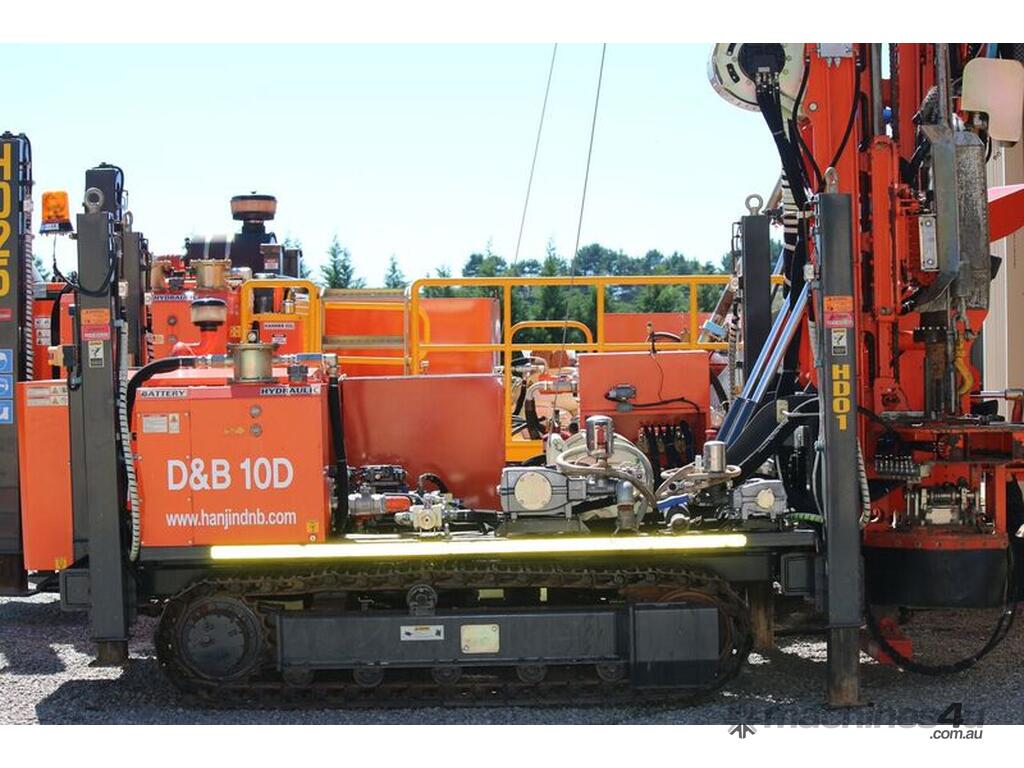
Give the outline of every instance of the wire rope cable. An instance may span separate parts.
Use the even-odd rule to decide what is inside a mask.
[[[576,235],[572,258],[570,264],[570,281],[568,287],[561,345],[561,353],[564,359],[567,337],[570,306],[568,300],[568,294],[574,286],[574,280],[583,222],[595,134],[602,86],[607,44],[603,43],[602,47],[590,134],[583,186],[578,219]],[[604,290],[599,286],[596,290]]]
[[[528,182],[525,197],[512,264],[514,266],[517,262],[520,252],[528,208],[543,129],[558,47],[556,42],[553,47],[541,111],[537,131],[534,149],[528,178]]]

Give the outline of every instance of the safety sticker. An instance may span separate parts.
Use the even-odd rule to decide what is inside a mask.
[[[25,402],[27,407],[68,406],[68,394],[66,385],[62,383],[52,385],[32,386],[25,389]]]
[[[433,641],[444,640],[445,636],[444,625],[402,625],[400,628],[400,641]]]
[[[14,314],[13,309],[7,308],[0,308],[0,322],[8,322],[14,320]]]
[[[14,415],[13,400],[0,400],[0,424],[12,424],[14,420]]]
[[[176,413],[162,413],[160,414],[143,414],[141,421],[142,432],[146,434],[180,434],[180,414]]]
[[[272,343],[279,345],[283,345],[287,343],[288,339],[287,335],[281,334],[276,334],[272,336]]]
[[[83,308],[80,313],[80,317],[82,325],[100,325],[102,324],[109,325],[110,321],[110,310],[102,307],[100,308]]]
[[[831,342],[831,354],[834,356],[847,356],[849,352],[848,335],[848,328],[830,328]]]
[[[14,353],[12,348],[2,348],[0,351],[0,373],[12,373],[13,369]]]
[[[49,330],[51,327],[51,318],[44,316],[39,316],[34,319],[34,324],[35,328],[40,329],[44,329]]]
[[[462,652],[468,654],[497,653],[500,649],[500,637],[499,624],[466,624],[460,626],[460,644]]]
[[[88,367],[93,368],[103,368],[105,364],[105,360],[104,345],[102,341],[96,341],[90,340],[88,343]]]
[[[37,328],[35,332],[36,345],[48,345],[51,338],[51,332],[49,328],[41,329]]]
[[[90,325],[82,324],[81,329],[81,338],[88,341],[105,341],[110,340],[111,336],[110,326],[106,324],[102,325]]]
[[[295,322],[275,321],[270,322],[265,322],[261,323],[261,327],[266,330],[295,330]]]
[[[824,296],[824,312],[823,323],[826,328],[854,328],[854,308],[853,297],[848,295]]]
[[[148,434],[166,434],[169,430],[168,418],[167,414],[142,414],[142,432]]]
[[[0,374],[0,398],[13,398],[13,374]]]

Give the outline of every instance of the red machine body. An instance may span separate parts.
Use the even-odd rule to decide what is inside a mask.
[[[703,350],[690,351],[640,352],[585,354],[579,355],[579,372],[580,422],[593,415],[611,415],[617,431],[631,441],[639,443],[645,440],[644,429],[652,430],[660,441],[681,439],[680,425],[685,422],[685,451],[691,455],[702,446],[710,412],[710,368],[709,353]],[[616,397],[623,387],[635,389],[634,397],[619,402]]]
[[[353,466],[373,464],[402,464],[412,478],[428,471],[441,475],[452,492],[471,508],[499,509],[495,478],[500,476],[505,463],[503,392],[500,378],[489,374],[453,374],[406,377],[352,377],[343,382],[346,439],[349,461]]]

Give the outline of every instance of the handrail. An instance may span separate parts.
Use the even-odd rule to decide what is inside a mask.
[[[254,318],[257,314],[264,317],[287,321],[297,316],[309,319],[303,325],[303,352],[317,352],[321,351],[322,327],[322,308],[319,294],[320,288],[310,280],[297,278],[273,278],[267,279],[245,280],[239,290],[240,329],[244,340]],[[289,288],[304,288],[308,296],[308,313],[299,313],[287,314],[282,312],[262,313],[254,313],[252,305],[252,293],[257,289],[286,289]]]
[[[514,337],[520,330],[529,329],[552,328],[560,328],[565,327],[578,330],[583,334],[585,341],[589,346],[594,344],[593,335],[589,327],[583,322],[572,320],[529,320],[515,323],[512,328],[512,336]]]
[[[639,286],[662,285],[687,287],[688,340],[682,342],[658,343],[659,350],[691,349],[722,350],[728,348],[725,342],[700,342],[698,288],[707,285],[726,286],[733,277],[728,274],[703,274],[699,275],[668,275],[501,277],[423,278],[413,282],[408,289],[410,307],[414,313],[419,310],[425,287],[496,288],[500,290],[502,306],[502,338],[500,343],[471,343],[459,344],[435,343],[422,339],[414,323],[411,329],[411,373],[415,375],[425,372],[426,359],[430,352],[502,352],[505,411],[506,457],[510,460],[521,460],[543,451],[541,441],[511,440],[511,362],[513,352],[563,350],[606,352],[617,351],[641,351],[650,349],[649,342],[607,342],[605,320],[606,314],[605,289],[611,286]],[[512,288],[545,286],[590,288],[595,291],[595,312],[596,340],[586,324],[573,320],[537,320],[512,323]],[[518,331],[529,327],[569,327],[584,331],[585,342],[547,343],[514,343],[513,338]],[[776,284],[782,281],[781,276],[774,276],[772,282]]]
[[[396,292],[396,300],[389,301],[385,300],[367,301],[350,298],[353,294],[340,298],[326,296],[321,299],[324,314],[329,308],[349,310],[393,311],[406,313],[404,325],[415,326],[419,332],[418,323],[409,323],[409,313],[419,317],[423,326],[422,334],[428,344],[432,335],[429,313],[420,305],[414,314],[410,312],[408,296]],[[402,357],[344,355],[338,358],[339,364],[370,365],[368,364],[401,365],[406,373],[410,371],[412,359],[408,345],[409,334],[407,327],[403,332],[403,353]]]

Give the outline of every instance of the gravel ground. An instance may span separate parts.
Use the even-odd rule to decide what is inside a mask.
[[[669,706],[428,708],[416,710],[219,710],[195,708],[168,683],[157,666],[151,641],[155,620],[143,617],[136,626],[127,669],[90,668],[92,648],[84,614],[61,614],[54,595],[40,595],[29,598],[0,600],[0,723],[140,723],[153,724],[308,723],[609,724],[733,724],[738,722],[795,725],[856,723],[877,725],[908,724],[932,725],[950,703],[961,702],[966,723],[1024,723],[1024,679],[1018,664],[1024,653],[1024,620],[1016,625],[1004,643],[972,670],[949,677],[935,678],[904,673],[863,658],[862,689],[865,707],[832,712],[823,706],[826,653],[822,635],[780,636],[777,652],[753,656],[737,680],[703,704],[684,708]],[[945,612],[915,616],[907,628],[924,660],[948,660],[981,647],[994,623],[995,611],[972,613]]]

